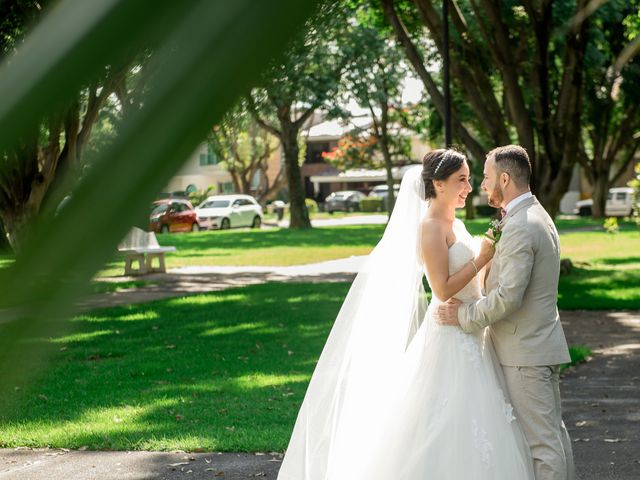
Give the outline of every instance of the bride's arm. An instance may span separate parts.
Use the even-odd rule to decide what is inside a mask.
[[[490,242],[485,240],[478,255],[473,260],[468,262],[458,271],[452,275],[449,275],[448,256],[448,248],[444,225],[436,220],[429,219],[422,223],[421,250],[431,287],[435,296],[442,301],[446,301],[452,297],[471,281],[488,262],[493,255],[493,248]]]
[[[492,263],[492,260],[488,260],[490,261],[480,270],[480,276],[482,288],[486,293],[486,282],[490,272]]]

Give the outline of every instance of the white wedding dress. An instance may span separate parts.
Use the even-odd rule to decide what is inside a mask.
[[[488,332],[467,335],[458,327],[437,325],[431,315],[441,301],[434,297],[427,309],[422,283],[425,273],[419,260],[421,221],[426,211],[420,168],[416,167],[405,174],[393,215],[381,240],[356,278],[336,320],[312,377],[278,476],[281,480],[534,480],[533,469],[529,451],[513,410],[504,393],[501,369],[495,357]],[[454,274],[474,256],[475,243],[460,220],[453,225],[457,240],[448,250],[449,272]],[[465,303],[481,298],[480,280],[476,277],[454,296]]]
[[[399,413],[378,432],[373,432],[373,438],[363,459],[353,458],[349,466],[341,465],[342,472],[332,471],[331,479],[464,480],[525,480],[534,478],[530,454],[512,407],[505,396],[501,371],[494,354],[489,334],[486,330],[473,334],[464,333],[459,327],[437,325],[430,314],[442,302],[434,296],[422,323],[407,350],[397,383],[391,387],[397,394],[390,399],[388,406]],[[454,228],[458,239],[449,249],[449,273],[454,274],[474,257],[474,241],[458,219]],[[477,276],[454,296],[463,302],[471,302],[481,297],[480,283]]]

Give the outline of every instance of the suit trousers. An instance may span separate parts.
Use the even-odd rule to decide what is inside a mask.
[[[575,473],[571,441],[561,415],[561,405],[559,383],[559,366],[508,366],[502,365],[508,392],[517,418],[522,428],[532,455],[536,480],[575,480]]]

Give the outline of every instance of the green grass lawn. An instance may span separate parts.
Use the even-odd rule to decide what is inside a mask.
[[[74,333],[53,340],[57,350],[42,377],[29,387],[22,386],[16,393],[18,401],[0,406],[0,446],[46,446],[72,448],[113,449],[268,451],[285,449],[309,379],[348,287],[347,283],[332,284],[267,284],[128,307],[107,309],[80,316],[74,320]]]
[[[570,259],[575,263],[575,267],[569,275],[561,276],[559,288],[559,306],[563,309],[640,309],[640,230],[636,229],[613,234],[593,232],[568,233],[561,236],[562,256]]]
[[[79,316],[73,320],[74,332],[51,340],[57,350],[39,379],[30,385],[18,385],[13,398],[0,400],[0,447],[24,446],[130,450],[281,451],[285,449],[309,380],[338,310],[349,287],[349,283],[319,284],[286,284],[272,283],[134,306],[106,309]],[[579,363],[591,352],[582,346],[572,349],[572,360]]]

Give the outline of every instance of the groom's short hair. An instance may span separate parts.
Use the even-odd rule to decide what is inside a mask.
[[[486,159],[493,158],[495,162],[497,173],[507,172],[517,187],[522,188],[529,186],[532,170],[531,164],[527,153],[525,149],[518,145],[508,145],[495,148],[488,153]]]

